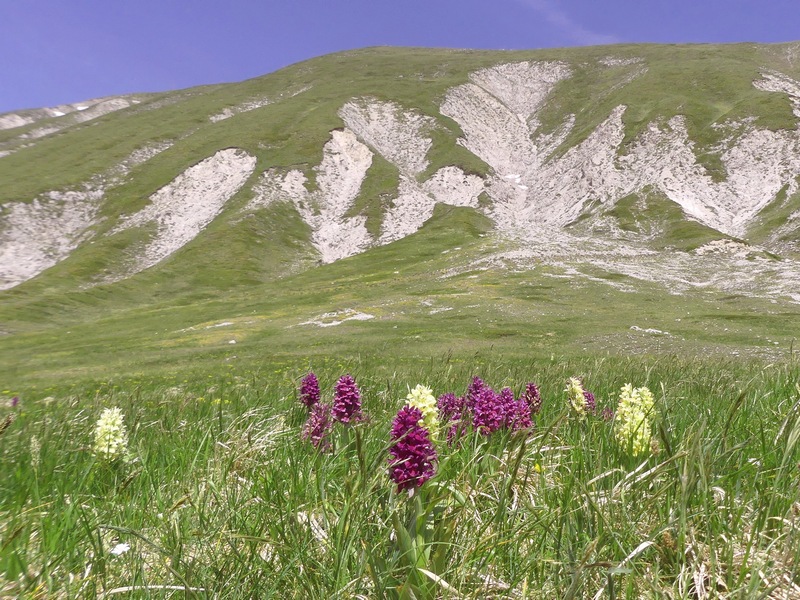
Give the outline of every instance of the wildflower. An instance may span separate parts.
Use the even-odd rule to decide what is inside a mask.
[[[353,422],[360,421],[362,417],[361,412],[361,405],[360,392],[352,376],[348,374],[340,377],[335,387],[335,394],[332,411],[333,418],[337,421],[347,424]]]
[[[569,380],[565,391],[567,395],[569,406],[579,419],[584,419],[586,412],[586,400],[581,382],[578,378],[572,377]]]
[[[507,424],[507,419],[514,410],[515,404],[515,400],[513,392],[509,387],[504,387],[498,395],[498,402],[503,415],[504,424]]]
[[[529,429],[533,427],[531,412],[531,407],[524,393],[512,405],[506,416],[506,426],[513,431]]]
[[[121,555],[125,553],[130,550],[130,545],[126,543],[118,543],[110,550],[110,554],[117,556]]]
[[[653,412],[654,402],[653,395],[647,387],[633,388],[631,383],[622,387],[614,424],[615,436],[618,442],[622,446],[633,456],[637,456],[651,449],[651,424],[649,418]]]
[[[123,456],[127,449],[127,435],[125,426],[123,421],[124,417],[120,409],[116,407],[109,409],[105,409],[97,422],[95,430],[95,436],[94,453],[99,459],[112,462]]]
[[[437,401],[437,407],[442,421],[446,422],[459,419],[463,410],[465,403],[465,397],[457,397],[452,393],[445,393],[440,396]]]
[[[594,395],[590,391],[584,390],[583,394],[585,402],[585,406],[587,413],[594,414],[596,410],[596,401]]]
[[[309,408],[318,403],[320,399],[320,391],[318,379],[313,372],[310,372],[302,379],[299,391],[299,398],[302,404]]]
[[[422,421],[418,425],[427,429],[432,438],[436,438],[439,430],[439,413],[436,400],[432,393],[431,389],[422,385],[417,385],[407,396],[408,405],[415,408],[419,409],[422,414]]]
[[[11,399],[10,404],[11,408],[15,408],[18,406],[19,402],[19,397],[17,396],[15,396]]]
[[[607,406],[603,408],[600,414],[601,418],[605,421],[610,421],[614,419],[614,413],[613,409]]]
[[[424,419],[422,413],[418,408],[406,405],[397,414],[392,424],[391,437],[393,444],[389,451],[390,455],[388,475],[397,486],[397,491],[412,490],[419,487],[435,474],[435,464],[437,456],[428,431],[418,424]]]
[[[618,412],[615,423],[615,435],[618,443],[626,449],[632,456],[637,456],[650,449],[650,423],[646,416],[640,411],[633,411],[628,413],[624,413]]]
[[[500,396],[489,387],[484,386],[477,395],[474,400],[472,409],[473,419],[473,425],[482,435],[489,435],[499,430],[505,423],[505,411]]]
[[[539,413],[542,405],[542,401],[539,388],[532,382],[526,383],[526,387],[521,397],[525,399],[530,408],[531,414],[535,415]]]
[[[333,448],[330,439],[329,439],[333,424],[331,417],[331,404],[316,403],[312,407],[308,418],[301,435],[302,439],[311,442],[312,446],[322,452],[328,452]]]
[[[466,400],[464,396],[457,397],[452,393],[445,393],[438,398],[437,405],[442,422],[448,424],[447,435],[447,442],[449,446],[464,433],[468,425],[468,416],[465,410]]]
[[[474,376],[471,383],[468,387],[466,397],[466,405],[471,411],[480,393],[487,387],[480,377]]]
[[[633,388],[631,384],[627,384],[621,388],[620,404],[633,405],[638,405],[646,415],[650,415],[654,408],[654,398],[652,393],[647,387]]]

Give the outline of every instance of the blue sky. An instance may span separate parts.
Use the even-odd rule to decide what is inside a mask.
[[[235,81],[262,75],[301,60],[341,50],[378,45],[519,49],[635,42],[673,43],[780,42],[800,40],[800,3],[796,0],[457,0],[143,0],[124,2],[104,0],[0,0],[0,112],[66,103],[115,94],[170,90],[204,84]]]

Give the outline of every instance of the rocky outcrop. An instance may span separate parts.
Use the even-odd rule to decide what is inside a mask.
[[[117,233],[131,228],[155,225],[155,234],[136,258],[130,269],[111,279],[118,280],[153,266],[172,254],[195,238],[221,211],[225,203],[239,191],[255,169],[256,158],[239,149],[225,149],[189,168],[150,197],[150,203],[138,212],[124,218],[111,234]]]

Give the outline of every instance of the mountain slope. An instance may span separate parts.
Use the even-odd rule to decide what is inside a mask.
[[[520,274],[538,286],[547,278],[563,287],[603,289],[618,300],[634,292],[636,299],[676,293],[688,307],[710,293],[739,299],[757,313],[776,302],[794,315],[800,297],[800,66],[794,59],[798,44],[741,46],[620,46],[524,52],[493,52],[376,48],[325,56],[246,82],[98,101],[82,110],[45,109],[0,116],[0,289],[0,329],[17,336],[51,330],[116,310],[124,322],[143,307],[181,308],[188,316],[197,302],[226,301],[239,312],[258,298],[269,298],[299,319],[327,313],[358,314],[357,297],[333,310],[322,296],[313,315],[300,311],[286,293],[305,278],[331,286],[341,260],[355,260],[366,276],[382,265],[383,246],[413,262],[426,223],[447,213],[473,216],[445,221],[458,228],[471,219],[481,219],[482,236],[426,259],[425,295],[435,298],[438,282],[490,272],[500,274],[497,297],[465,287],[481,303],[504,305],[510,332],[526,314],[517,301]],[[383,276],[372,287],[400,304],[407,295]],[[554,293],[576,314],[586,313],[580,296],[559,287]],[[436,328],[448,329],[447,318],[440,315]]]

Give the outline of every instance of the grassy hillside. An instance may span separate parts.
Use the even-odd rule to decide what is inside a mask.
[[[289,203],[275,203],[254,212],[245,210],[258,176],[268,168],[298,168],[307,175],[312,190],[329,132],[344,125],[336,112],[351,97],[389,100],[437,119],[423,180],[442,166],[457,165],[467,173],[487,176],[489,167],[456,141],[464,134],[456,123],[438,112],[446,91],[469,80],[469,73],[504,61],[557,60],[569,64],[574,76],[557,84],[540,117],[540,132],[549,132],[572,113],[576,124],[555,154],[579,144],[619,103],[625,103],[625,140],[635,139],[647,124],[685,114],[698,161],[717,177],[720,154],[710,151],[725,133],[714,124],[752,116],[759,127],[789,130],[795,126],[788,97],[755,90],[752,81],[771,68],[798,77],[798,69],[785,61],[781,46],[644,46],[638,45],[525,52],[501,52],[376,48],[320,57],[250,81],[142,97],[139,104],[44,137],[0,160],[1,202],[28,202],[47,191],[71,189],[113,169],[135,149],[166,140],[173,146],[131,171],[120,184],[106,191],[91,243],[81,244],[67,259],[33,279],[0,294],[0,351],[8,385],[19,387],[56,378],[128,374],[149,369],[173,371],[229,358],[252,365],[268,355],[299,358],[333,352],[408,357],[486,351],[543,356],[566,353],[739,352],[749,356],[786,356],[794,335],[784,324],[797,317],[797,305],[774,295],[730,293],[718,286],[690,288],[675,296],[666,285],[578,258],[573,266],[535,258],[522,265],[502,256],[518,247],[494,231],[490,220],[472,209],[440,206],[422,230],[402,240],[330,265],[318,266],[309,229]],[[254,176],[197,238],[155,267],[113,284],[103,282],[119,265],[129,263],[154,229],[134,229],[108,236],[121,217],[146,207],[150,195],[200,160],[227,146],[242,148],[258,158]],[[641,252],[690,253],[706,243],[728,237],[693,220],[654,189],[587,212],[572,228],[592,237],[614,232],[641,245]],[[398,168],[376,155],[349,215],[366,215],[366,229],[376,236],[398,184]],[[752,242],[784,241],[783,254],[790,257],[797,230],[787,226],[798,199],[785,191],[764,209],[752,231]],[[364,312],[374,318],[330,327],[299,324],[325,313]],[[32,126],[2,133],[8,148]],[[218,122],[209,119],[227,109],[234,115]],[[241,107],[258,100],[270,103],[248,111]],[[598,216],[614,225],[610,231],[596,224]],[[631,327],[668,332],[649,335]],[[220,322],[234,323],[221,328],[202,329]],[[768,256],[756,248],[752,256]]]

